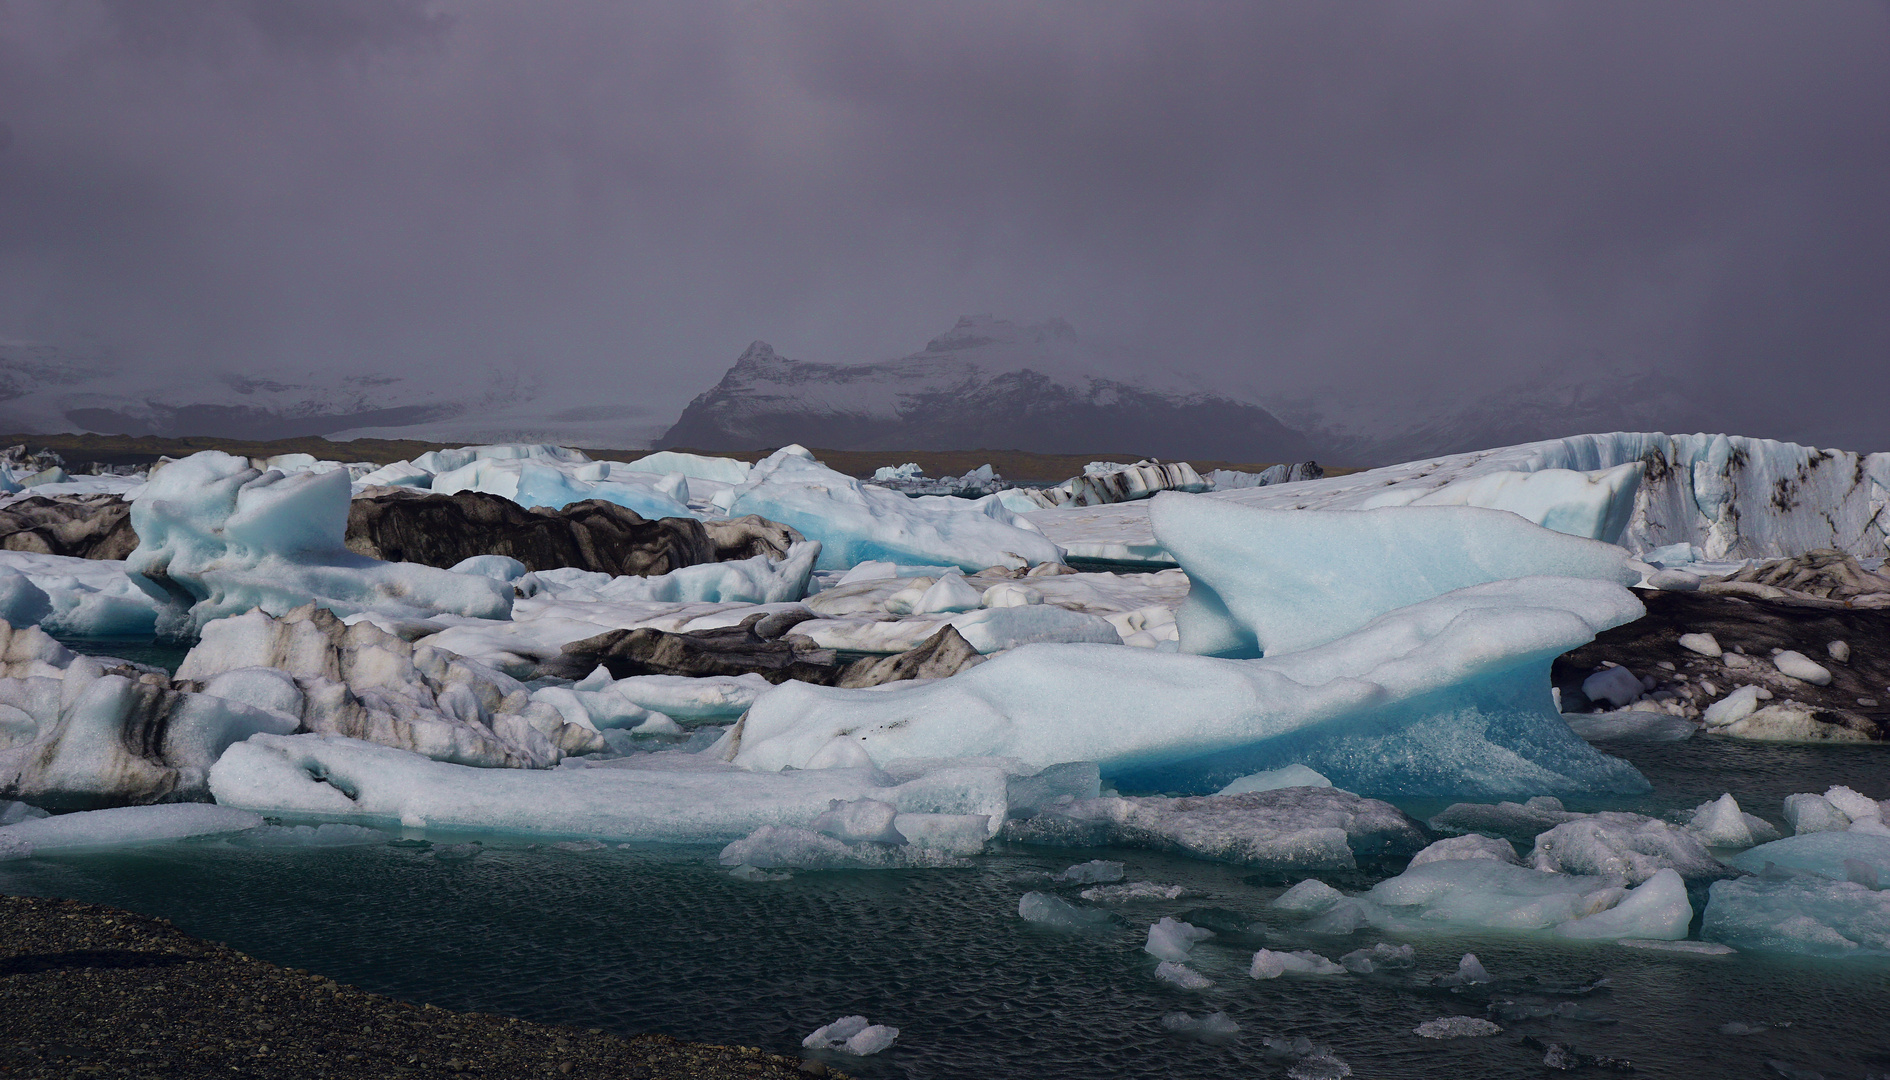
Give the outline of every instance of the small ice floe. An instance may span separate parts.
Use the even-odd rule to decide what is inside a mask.
[[[1432,986],[1451,987],[1494,982],[1493,977],[1489,974],[1475,954],[1467,953],[1461,957],[1457,971],[1452,974],[1438,977],[1432,980]]]
[[[1310,951],[1275,951],[1262,948],[1255,953],[1250,966],[1249,977],[1260,980],[1277,978],[1284,974],[1333,975],[1345,974],[1347,969],[1325,957]]]
[[[1408,944],[1396,945],[1380,942],[1368,948],[1360,949],[1342,955],[1338,960],[1341,966],[1355,974],[1371,974],[1377,971],[1405,970],[1415,967],[1416,962],[1414,948]]]
[[[1093,860],[1069,867],[1056,877],[1056,881],[1086,884],[1095,884],[1120,882],[1125,875],[1125,866],[1122,862],[1103,860]]]
[[[1024,920],[1050,929],[1075,933],[1091,932],[1108,929],[1116,924],[1118,917],[1107,911],[1079,906],[1052,894],[1032,890],[1024,894],[1019,903],[1018,914]]]
[[[1165,960],[1157,965],[1154,974],[1157,979],[1184,990],[1195,991],[1210,989],[1214,984],[1211,980],[1183,963]]]
[[[855,1015],[841,1018],[817,1029],[803,1040],[803,1048],[838,1051],[860,1056],[875,1054],[893,1045],[900,1033],[900,1028],[871,1024],[865,1016]]]
[[[1160,921],[1150,926],[1144,951],[1162,960],[1179,962],[1187,960],[1196,942],[1215,936],[1213,931],[1164,916]]]
[[[1166,1031],[1177,1036],[1194,1039],[1210,1045],[1224,1045],[1237,1041],[1241,1027],[1224,1012],[1218,1011],[1197,1018],[1186,1012],[1175,1012],[1164,1015],[1161,1022]]]
[[[1523,1037],[1522,1045],[1544,1052],[1543,1064],[1549,1068],[1566,1071],[1584,1068],[1597,1068],[1605,1071],[1634,1072],[1633,1064],[1625,1059],[1584,1053],[1569,1044],[1544,1040],[1532,1035]]]
[[[1326,910],[1344,898],[1344,894],[1321,881],[1314,879],[1305,879],[1271,901],[1270,906],[1277,909],[1296,912],[1315,913]]]
[[[1453,1016],[1435,1019],[1421,1023],[1412,1031],[1420,1037],[1434,1039],[1446,1039],[1488,1036],[1499,1034],[1504,1030],[1498,1025],[1486,1019],[1467,1016]]]
[[[1151,882],[1131,882],[1118,885],[1102,885],[1083,890],[1078,894],[1082,899],[1095,903],[1125,903],[1152,900],[1176,900],[1188,894],[1186,888],[1180,885],[1163,885]]]
[[[1270,1037],[1264,1040],[1264,1053],[1267,1058],[1288,1063],[1289,1080],[1340,1080],[1351,1075],[1352,1071],[1347,1063],[1337,1057],[1327,1045],[1314,1043],[1304,1036],[1290,1038]]]

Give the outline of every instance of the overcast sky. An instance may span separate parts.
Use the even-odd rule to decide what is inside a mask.
[[[1699,2],[1128,3],[402,2],[398,0],[0,0],[0,337],[96,340],[117,355],[158,364],[290,371],[519,363],[539,373],[647,387],[653,407],[676,410],[758,337],[803,360],[862,361],[910,352],[965,313],[1057,317],[1213,382],[1294,390],[1488,383],[1518,373],[1589,366],[1668,371],[1741,431],[1890,442],[1890,11],[1882,2]]]

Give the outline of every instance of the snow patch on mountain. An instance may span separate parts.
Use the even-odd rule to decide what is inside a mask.
[[[840,449],[931,449],[996,448],[1046,452],[1083,452],[1133,448],[1139,454],[1259,461],[1304,457],[1305,441],[1258,405],[1203,388],[1126,353],[1086,340],[1061,318],[1027,326],[989,316],[966,317],[914,355],[875,363],[846,365],[794,361],[759,340],[746,350],[716,386],[694,399],[658,445],[719,449],[761,448],[798,442]]]

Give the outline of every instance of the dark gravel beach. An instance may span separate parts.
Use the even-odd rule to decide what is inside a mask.
[[[625,1038],[600,1032],[555,1027],[492,1015],[456,1013],[370,994],[307,972],[282,968],[183,933],[167,921],[74,901],[0,895],[0,1077],[220,1077],[289,1080],[320,1078],[462,1076],[700,1080],[841,1076],[822,1065],[745,1048],[685,1043],[659,1034]]]

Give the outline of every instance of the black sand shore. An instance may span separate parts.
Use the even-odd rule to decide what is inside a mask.
[[[506,1078],[612,1078],[616,1080],[804,1080],[809,1075],[843,1076],[822,1065],[745,1048],[686,1043],[659,1034],[630,1038],[416,1005],[342,986],[324,977],[265,963],[226,946],[193,938],[164,920],[74,901],[0,895],[0,1077],[245,1078],[249,1080],[295,1080],[485,1075]]]

